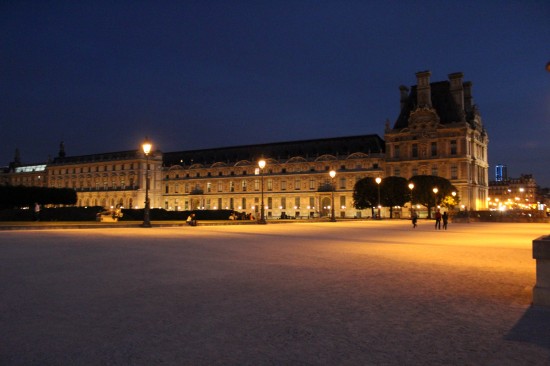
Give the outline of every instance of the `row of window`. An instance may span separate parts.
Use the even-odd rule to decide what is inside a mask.
[[[327,185],[332,183],[329,180],[325,179],[320,182],[318,179],[312,178],[309,179],[307,187],[302,187],[303,179],[297,178],[292,181],[283,180],[277,181],[273,179],[269,178],[264,180],[264,188],[266,191],[270,191],[274,190],[274,183],[278,183],[280,191],[284,191],[288,189],[299,190],[303,188],[311,190],[315,190],[319,188],[320,185]],[[207,181],[205,187],[199,183],[192,185],[189,183],[182,184],[184,189],[184,193],[199,192],[199,191],[209,193],[214,192],[214,184]],[[240,192],[246,192],[250,190],[257,191],[261,190],[262,179],[254,179],[252,182],[248,180],[240,180]],[[231,181],[227,182],[219,181],[215,184],[217,192],[236,192],[236,181]],[[165,185],[165,194],[180,193],[180,183],[174,183],[176,184]],[[342,177],[337,180],[338,189],[347,189],[348,179],[344,177]],[[355,181],[360,179],[358,176]]]
[[[52,175],[67,174],[77,174],[81,173],[102,172],[112,171],[129,170],[133,170],[139,168],[139,163],[128,163],[124,164],[103,165],[89,166],[68,168],[52,169]]]
[[[429,152],[424,149],[422,144],[416,143],[407,143],[406,146],[408,150],[406,156],[402,156],[401,146],[398,144],[393,144],[392,158],[397,158],[406,157],[417,158],[438,157],[439,151],[438,146],[442,145],[442,142],[432,141],[429,146]],[[472,141],[473,146],[467,146],[468,154],[472,153],[477,158],[486,160],[486,147],[481,144],[478,144]],[[458,147],[457,140],[449,140],[448,143],[444,142],[445,146],[444,153],[450,156],[458,156]]]
[[[251,200],[244,197],[236,199],[232,198],[223,199],[221,198],[209,198],[193,201],[185,199],[181,207],[178,199],[171,201],[165,199],[165,209],[181,209],[185,210],[196,209],[225,209],[251,211],[258,211],[261,205],[259,197],[255,197]],[[278,210],[295,209],[300,209],[317,210],[330,208],[330,200],[324,203],[314,197],[294,197],[290,198],[284,197],[280,197],[274,198],[269,196],[265,198],[264,205],[265,210],[280,209]],[[343,209],[347,207],[346,205],[348,200],[346,196],[343,195],[338,198],[339,204],[339,208]],[[322,206],[324,204],[327,206]]]
[[[453,164],[449,168],[449,175],[442,175],[445,177],[449,177],[450,180],[459,179],[459,171],[458,166]],[[439,167],[436,165],[432,165],[431,168],[430,175],[439,176]],[[400,167],[393,167],[393,174],[389,174],[399,177],[403,174]],[[419,175],[419,171],[417,167],[411,168],[411,172],[410,176],[414,176]],[[428,172],[420,172],[420,174],[428,174]],[[407,174],[404,175],[407,176]]]
[[[182,177],[177,173],[166,174],[165,179],[167,180],[171,179],[175,179],[197,177],[203,177],[201,176],[209,177],[213,176],[212,172],[208,171],[204,176],[204,172],[198,171],[193,174],[188,172]],[[296,169],[288,168],[282,168],[278,171],[274,171],[273,169],[267,169],[266,174],[279,174],[296,173],[300,173],[307,172],[308,169],[294,168]],[[234,171],[230,171],[229,173],[222,171],[218,171],[217,176],[223,176],[227,173],[230,177],[239,174]],[[253,172],[249,170],[243,170],[239,173],[244,176],[251,174],[258,175],[255,167]],[[315,167],[311,167],[308,172],[314,172],[323,171],[322,169],[316,169]],[[345,165],[341,165],[339,171],[342,171],[351,169]],[[358,170],[363,170],[363,164],[356,164],[355,169]],[[371,165],[371,169],[378,169],[380,164],[375,163]],[[324,171],[328,171],[330,170],[330,166],[325,166]]]
[[[419,143],[412,143],[411,145],[407,144],[410,149],[407,155],[413,158],[417,158],[420,157],[424,158],[428,156],[426,151],[423,149],[419,149]],[[451,156],[456,156],[458,152],[457,145],[457,140],[450,140],[448,147],[448,154]],[[430,142],[429,156],[434,157],[438,156],[438,142]],[[393,158],[401,158],[401,149],[399,144],[395,144],[393,147]]]
[[[74,180],[70,181],[66,180],[51,180],[49,186],[52,187],[62,188],[85,189],[92,189],[92,188],[97,190],[102,189],[125,189],[129,187],[133,189],[136,185],[135,179],[131,177],[129,180],[127,186],[125,179],[115,180],[114,179],[110,181],[106,180],[101,181],[99,180],[92,181],[90,180],[80,180],[78,181]]]

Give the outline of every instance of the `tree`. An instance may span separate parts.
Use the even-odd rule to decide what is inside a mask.
[[[448,196],[452,196],[452,192],[458,190],[450,182],[450,181],[442,177],[430,175],[419,175],[411,177],[410,181],[414,183],[413,199],[413,203],[422,205],[426,207],[428,211],[428,218],[431,218],[431,212],[433,207],[436,207],[446,201]],[[434,193],[434,188],[437,188],[437,193]]]
[[[456,191],[452,191],[451,194],[446,196],[442,198],[440,205],[449,209],[449,210],[453,210],[459,203],[460,199]],[[456,192],[456,195],[452,196],[452,192]]]
[[[374,178],[370,177],[366,177],[361,179],[357,181],[354,187],[353,195],[354,203],[354,207],[358,209],[362,209],[371,208],[372,212],[372,217],[374,217],[374,207],[376,207],[378,198],[378,186]]]
[[[408,186],[408,181],[402,177],[390,176],[383,179],[380,185],[381,205],[390,208],[390,218],[393,218],[393,207],[398,206],[402,206],[410,200],[410,192]]]

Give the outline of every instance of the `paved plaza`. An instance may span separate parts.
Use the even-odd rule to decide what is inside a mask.
[[[531,253],[532,239],[550,234],[549,224],[451,224],[448,231],[435,231],[431,222],[422,221],[414,231],[407,220],[187,227],[0,231],[0,365],[546,365],[550,364],[550,309],[530,306],[536,266]]]

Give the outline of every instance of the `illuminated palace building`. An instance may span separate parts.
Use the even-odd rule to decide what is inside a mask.
[[[479,114],[472,100],[470,82],[463,82],[461,73],[450,74],[448,81],[430,83],[430,72],[417,72],[417,84],[409,89],[401,86],[401,111],[392,128],[387,121],[384,140],[377,135],[363,135],[173,152],[152,151],[147,158],[140,149],[110,153],[103,153],[81,156],[66,156],[63,145],[57,157],[42,165],[21,165],[18,156],[0,176],[2,184],[41,185],[76,189],[79,206],[99,205],[143,208],[145,199],[146,169],[148,165],[150,179],[149,194],[151,207],[172,210],[216,209],[231,209],[259,216],[263,196],[266,218],[291,217],[321,217],[330,215],[333,204],[337,217],[370,217],[370,210],[358,210],[353,207],[353,189],[356,182],[365,177],[399,176],[409,178],[415,175],[436,175],[449,179],[459,190],[460,203],[466,209],[487,209],[488,183],[487,136]],[[258,160],[266,160],[265,168],[259,170]],[[328,175],[331,170],[337,171],[335,177]]]

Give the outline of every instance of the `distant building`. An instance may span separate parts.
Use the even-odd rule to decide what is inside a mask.
[[[507,209],[539,209],[540,200],[537,196],[537,185],[534,177],[530,174],[523,174],[518,178],[510,178],[500,181],[491,181],[489,185],[489,196],[488,203],[490,209],[498,209],[502,210]]]
[[[504,181],[506,181],[508,178],[507,167],[506,165],[498,164],[495,167],[495,181],[499,182]]]
[[[417,72],[417,84],[410,89],[401,86],[401,111],[392,128],[388,122],[385,132],[385,141],[377,135],[363,135],[162,153],[157,150],[149,155],[150,189],[149,194],[151,207],[173,210],[216,209],[231,209],[259,215],[263,181],[266,218],[287,217],[321,217],[329,215],[333,205],[338,217],[370,217],[371,210],[358,210],[353,207],[353,189],[357,181],[366,177],[400,176],[408,179],[416,175],[434,175],[446,178],[457,187],[461,204],[467,209],[479,210],[487,207],[488,187],[488,164],[487,160],[488,138],[479,113],[472,99],[470,82],[464,82],[462,73],[451,74],[448,81],[430,83],[430,72]],[[77,191],[78,206],[117,206],[140,208],[144,207],[146,160],[141,150],[102,153],[80,156],[67,156],[62,142],[58,156],[46,164],[40,175],[41,183],[51,187],[73,188]],[[17,171],[13,166],[0,176],[2,184],[34,184],[31,172]],[[259,158],[266,159],[267,165],[261,173],[258,168]],[[333,179],[328,175],[333,169],[338,173]],[[330,188],[333,184],[335,188],[333,203]]]
[[[47,163],[22,164],[20,158],[20,154],[18,149],[16,149],[13,161],[6,167],[1,168],[0,179],[0,185],[5,185],[47,187],[46,173]]]

